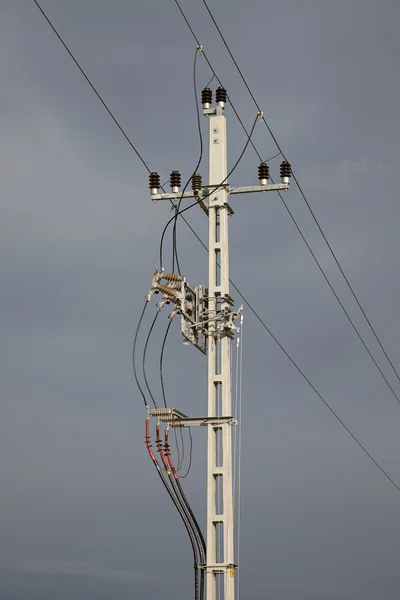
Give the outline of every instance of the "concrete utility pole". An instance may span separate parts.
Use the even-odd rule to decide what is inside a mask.
[[[180,175],[175,171],[171,176],[172,194],[159,194],[159,177],[155,172],[149,177],[153,200],[171,200],[175,203],[181,198],[195,198],[208,216],[208,235],[209,267],[208,288],[201,286],[192,289],[183,277],[172,287],[172,274],[157,272],[153,278],[152,290],[158,289],[167,299],[173,302],[175,309],[171,315],[181,314],[181,330],[185,339],[208,355],[208,404],[207,417],[189,417],[174,409],[152,409],[149,413],[175,427],[202,425],[207,427],[207,553],[205,565],[200,565],[206,572],[206,599],[217,600],[234,600],[235,592],[234,577],[235,573],[234,538],[232,426],[237,423],[232,414],[231,387],[231,344],[237,330],[235,320],[239,313],[233,310],[233,301],[229,294],[229,262],[228,221],[233,212],[228,202],[230,194],[284,190],[288,189],[291,172],[289,163],[284,162],[281,166],[282,184],[268,184],[269,168],[264,162],[258,168],[260,186],[230,188],[227,181],[227,151],[226,120],[224,113],[227,95],[223,88],[218,88],[216,95],[216,107],[212,107],[212,92],[207,87],[202,93],[203,114],[209,119],[209,184],[202,187],[200,175],[195,174],[192,179],[193,192],[179,193]]]

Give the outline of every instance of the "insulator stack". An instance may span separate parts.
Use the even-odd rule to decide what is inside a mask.
[[[176,300],[176,296],[173,289],[165,285],[158,285],[158,290],[167,298],[174,302]]]
[[[198,173],[194,173],[192,177],[192,187],[193,191],[198,191],[201,189],[202,185],[202,178],[200,174]]]
[[[173,412],[173,409],[165,408],[158,408],[156,409],[151,409],[151,415],[155,417],[157,416],[159,417],[163,417],[172,416]]]
[[[176,282],[181,281],[183,280],[183,276],[173,273],[163,273],[162,276],[162,278],[168,281]]]
[[[201,98],[202,104],[204,109],[208,109],[211,107],[212,99],[212,92],[210,88],[204,88],[202,91]]]
[[[282,183],[287,184],[290,182],[290,178],[292,174],[291,164],[287,161],[283,161],[280,166],[280,174],[282,182]]]
[[[224,107],[226,103],[227,99],[227,93],[225,89],[223,87],[219,87],[216,91],[216,101],[219,106]]]
[[[267,185],[269,178],[269,166],[264,162],[263,162],[259,165],[258,170],[258,176],[260,185],[263,186]]]
[[[156,172],[151,172],[149,176],[149,185],[151,192],[152,195],[158,194],[158,193],[160,186],[160,177],[158,173]]]
[[[171,172],[170,177],[170,182],[171,188],[173,193],[179,193],[179,192],[181,185],[181,175],[178,170],[177,172],[176,170]]]

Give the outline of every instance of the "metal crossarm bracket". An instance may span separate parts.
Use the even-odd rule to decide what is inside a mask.
[[[175,409],[162,408],[160,409],[149,409],[149,415],[158,418],[160,422],[167,423],[172,427],[182,427],[205,426],[211,425],[214,426],[219,426],[223,424],[236,424],[237,422],[232,416],[218,417],[219,416],[207,417],[189,417],[183,413]]]

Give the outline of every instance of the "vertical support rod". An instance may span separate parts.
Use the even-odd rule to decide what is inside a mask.
[[[234,535],[232,457],[232,433],[230,424],[209,424],[207,435],[207,562],[206,566],[207,600],[234,600]],[[229,291],[228,211],[227,207],[228,193],[225,188],[220,188],[209,196],[209,272],[208,295],[209,319],[228,306],[225,299]],[[230,360],[231,342],[229,337],[218,331],[217,321],[210,320],[208,334],[208,416],[231,416],[231,371]],[[209,117],[209,184],[217,186],[227,177],[227,156],[226,123],[222,108],[218,106],[215,115]]]

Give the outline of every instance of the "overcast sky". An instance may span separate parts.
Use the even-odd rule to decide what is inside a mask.
[[[167,600],[192,598],[192,562],[185,532],[152,467],[143,445],[145,411],[132,377],[131,354],[133,335],[152,276],[151,256],[157,259],[160,233],[170,215],[169,206],[150,202],[147,172],[79,72],[32,1],[0,0],[0,189],[1,207],[0,388],[0,600],[147,600],[157,595]],[[211,0],[210,5],[267,118],[297,174],[312,207],[395,366],[400,369],[399,202],[399,99],[400,5],[398,0]],[[245,308],[243,404],[242,505],[240,570],[242,597],[257,600],[396,600],[400,594],[400,494],[355,444],[252,315]],[[351,328],[277,195],[233,197],[234,216],[231,220],[231,277],[323,396],[395,481],[400,484],[400,407]],[[199,152],[192,79],[195,44],[173,0],[42,0],[42,6],[147,161],[191,175]],[[206,413],[206,361],[194,348],[183,346],[175,322],[164,358],[168,403],[190,414]],[[395,392],[400,396],[400,382],[392,372],[334,264],[302,198],[293,186],[285,200]],[[181,3],[247,128],[257,113],[200,0]],[[192,286],[206,282],[207,255],[182,222],[177,233],[182,269]],[[205,514],[205,434],[195,430],[193,468],[184,486],[203,525]],[[258,159],[251,147],[230,180],[233,185],[256,185]],[[158,353],[167,318],[163,314],[148,353],[150,380],[159,398]],[[246,139],[228,105],[229,166],[233,165]],[[264,126],[256,126],[255,144],[265,160],[277,151]],[[195,210],[187,214],[194,229],[206,240],[205,214]],[[199,58],[197,74],[199,91],[212,77],[205,62]],[[207,177],[207,160],[200,170]]]

